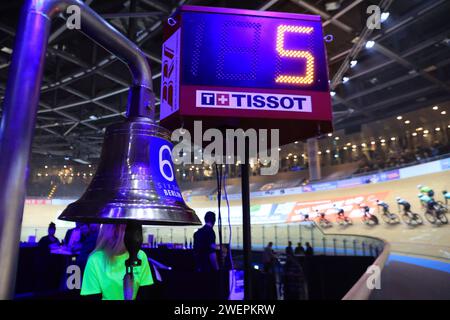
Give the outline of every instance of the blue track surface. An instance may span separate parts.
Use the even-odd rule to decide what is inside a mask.
[[[441,261],[418,257],[402,255],[403,254],[392,253],[389,257],[387,264],[388,264],[393,261],[396,261],[411,264],[417,265],[423,267],[437,270],[445,272],[450,273],[450,260],[448,263]]]

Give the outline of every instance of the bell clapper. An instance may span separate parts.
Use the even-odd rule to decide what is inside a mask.
[[[142,264],[142,262],[137,256],[143,241],[142,230],[142,224],[137,221],[131,221],[127,223],[125,232],[124,241],[125,246],[129,254],[129,258],[125,262],[126,272],[123,280],[124,290],[124,300],[133,300],[134,291],[134,279],[133,268]]]

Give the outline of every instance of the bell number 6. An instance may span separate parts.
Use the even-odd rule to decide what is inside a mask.
[[[162,175],[165,179],[171,182],[174,180],[174,174],[172,164],[170,160],[164,160],[163,158],[163,154],[166,149],[169,153],[169,159],[171,159],[171,151],[169,146],[167,145],[162,145],[159,151],[159,168]],[[168,167],[170,172],[170,173],[169,177],[166,173],[165,174],[164,167]]]
[[[303,50],[299,50],[285,49],[285,33],[298,33],[302,34],[311,35],[314,30],[312,27],[297,26],[287,25],[281,25],[277,27],[276,45],[276,49],[280,57],[287,58],[304,59],[306,66],[304,75],[279,75],[275,80],[276,83],[285,83],[301,85],[311,85],[314,81],[314,57],[309,51]]]

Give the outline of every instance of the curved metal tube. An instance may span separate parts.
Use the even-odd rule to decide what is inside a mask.
[[[69,6],[76,5],[81,11],[81,31],[127,64],[133,76],[133,84],[130,90],[127,111],[127,117],[148,117],[154,120],[154,95],[152,91],[152,80],[151,71],[144,55],[136,45],[116,30],[91,9],[79,0],[26,0],[21,13],[5,95],[0,130],[0,272],[0,299],[9,299],[13,298],[20,237],[25,195],[28,162],[36,119],[46,51],[52,18],[59,14],[64,13]]]

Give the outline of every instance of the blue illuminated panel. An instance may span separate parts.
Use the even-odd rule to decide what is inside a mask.
[[[181,80],[184,85],[230,87],[265,88],[322,91],[328,91],[328,81],[327,70],[321,23],[320,21],[253,16],[234,14],[215,14],[200,12],[184,12],[182,20],[182,61]]]

